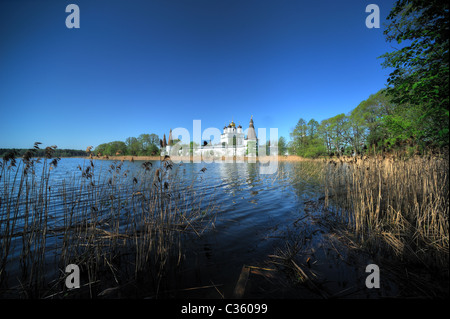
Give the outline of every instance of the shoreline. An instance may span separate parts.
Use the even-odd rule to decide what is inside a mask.
[[[323,160],[322,158],[315,159],[307,158],[302,157],[294,155],[283,156],[277,155],[278,156],[250,157],[243,157],[237,158],[239,162],[243,161],[249,163],[253,163],[258,162],[267,163],[271,161],[288,162],[308,161]],[[180,156],[178,157],[171,157],[171,160],[176,163],[181,161],[185,163],[189,162],[200,163],[230,163],[235,162],[236,158],[208,158],[197,156]],[[103,156],[99,157],[95,156],[91,158],[87,156],[80,158],[89,159],[101,160],[124,161],[158,161],[163,160],[164,156],[134,156],[129,155],[125,156]]]

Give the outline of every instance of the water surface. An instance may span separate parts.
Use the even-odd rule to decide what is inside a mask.
[[[323,195],[320,172],[320,162],[280,162],[276,174],[260,174],[259,163],[175,163],[170,173],[178,176],[186,187],[191,186],[199,194],[209,199],[213,198],[216,209],[214,223],[198,236],[194,235],[186,236],[183,245],[185,249],[183,265],[168,297],[206,297],[211,298],[232,297],[236,283],[244,266],[278,270],[268,276],[251,274],[245,297],[283,298],[311,298],[322,297],[318,293],[289,279],[289,270],[270,262],[273,255],[278,255],[295,248],[297,263],[307,264],[327,286],[330,294],[347,290],[358,291],[364,276],[364,269],[359,269],[342,262],[342,254],[324,244],[326,234],[322,226],[314,222],[320,214],[316,204]],[[111,175],[120,164],[120,174],[126,178],[117,195],[125,200],[133,194],[134,178],[143,179],[142,161],[124,162],[105,160],[92,161],[76,158],[63,158],[51,172],[48,184],[52,189],[49,201],[50,225],[57,226],[61,224],[61,216],[65,213],[59,192],[63,190],[68,195],[65,200],[70,201],[70,194],[74,194],[84,179],[82,175],[90,165],[95,174],[91,181],[97,188],[107,187]],[[20,254],[19,238],[15,238],[11,257],[18,259]],[[152,172],[161,165],[159,161],[153,161]],[[39,165],[35,169],[39,181],[40,169]],[[57,246],[55,242],[50,239],[47,244]],[[8,187],[4,184],[1,189],[4,193]],[[216,286],[217,287],[196,289],[191,288]]]

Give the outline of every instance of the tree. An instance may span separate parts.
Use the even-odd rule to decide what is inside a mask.
[[[147,147],[146,154],[149,156],[155,156],[160,155],[160,150],[158,146],[152,143],[148,148]]]
[[[449,137],[449,42],[448,38],[449,26],[449,3],[445,0],[398,0],[386,19],[391,20],[384,33],[388,42],[407,43],[403,48],[384,54],[383,67],[395,68],[388,79],[388,86],[387,93],[392,97],[392,101],[402,109],[390,115],[390,121],[399,124],[400,112],[405,107],[413,107],[418,124],[417,135],[413,137],[421,142],[435,146],[443,146],[448,145]]]
[[[389,96],[386,95],[386,90],[382,89],[375,94],[370,95],[368,99],[361,102],[356,108],[351,111],[349,116],[350,124],[352,148],[359,153],[364,146],[370,147],[374,145],[377,146],[385,146],[386,142],[391,137],[387,126],[383,121],[384,118],[393,114],[394,106]]]
[[[311,119],[307,122],[301,118],[298,122],[296,126],[290,134],[292,140],[289,144],[289,150],[291,154],[295,154],[299,156],[306,157],[316,157],[326,155],[327,149],[325,145],[325,141],[320,133],[320,125],[315,119]]]
[[[93,153],[95,154],[99,154],[106,155],[106,152],[105,151],[107,147],[107,143],[104,143],[99,145],[94,149]]]
[[[159,154],[158,150],[159,150],[158,146],[159,142],[159,136],[155,134],[142,134],[137,138],[137,142],[139,143],[139,148],[138,155],[147,155],[149,156]],[[135,146],[135,148],[138,148],[138,146]]]
[[[307,145],[307,138],[306,140],[307,132],[307,126],[306,121],[302,118],[300,118],[295,127],[290,134],[290,136],[292,140],[292,145],[294,153],[301,156],[303,152]]]
[[[348,117],[343,113],[342,113],[328,119],[329,126],[327,128],[329,134],[330,140],[331,145],[337,155],[342,155],[345,148],[350,141],[349,134],[349,130],[350,126]]]
[[[138,155],[141,149],[141,145],[139,141],[136,137],[128,137],[125,142],[125,143],[127,147],[127,154],[131,155],[136,156]]]
[[[121,155],[144,156],[154,156],[160,154],[159,143],[159,139],[158,135],[151,133],[153,134],[140,134],[138,138],[134,137],[130,137],[126,138],[125,142],[117,141],[106,143],[101,144],[96,147],[94,153],[100,153],[103,155]]]
[[[308,146],[303,152],[302,156],[306,157],[317,158],[317,157],[327,155],[327,150],[323,140],[319,138],[315,138],[313,139],[312,139],[308,145]]]
[[[150,134],[140,134],[138,138],[137,139],[140,145],[140,154],[138,155],[147,155],[146,152],[146,151],[152,144],[151,140],[150,139]]]
[[[109,143],[108,143],[105,151],[106,153],[106,155],[114,155],[118,154],[122,155],[126,153],[127,149],[126,145],[124,142],[120,141],[114,141]]]
[[[106,155],[113,156],[118,154],[122,155],[126,154],[127,150],[126,144],[124,142],[120,141],[112,141],[114,142],[104,143],[99,145],[95,148],[94,153],[95,154]]]
[[[287,146],[286,139],[282,136],[280,136],[278,140],[278,155],[285,155],[287,151]]]
[[[318,129],[318,133],[320,137],[324,142],[326,149],[328,155],[331,155],[332,151],[332,136],[330,128],[331,123],[330,123],[329,119],[326,119],[321,121],[319,126]]]
[[[319,124],[315,119],[311,119],[307,124],[307,134],[310,140],[312,140],[316,138],[317,137],[317,133]]]

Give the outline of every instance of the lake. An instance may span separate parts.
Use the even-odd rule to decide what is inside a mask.
[[[241,289],[241,298],[275,298],[372,297],[394,293],[395,289],[387,284],[381,292],[365,288],[365,266],[373,262],[371,258],[362,253],[353,252],[334,234],[329,232],[329,224],[320,205],[324,192],[320,171],[325,164],[320,162],[278,162],[278,170],[273,174],[260,174],[259,163],[176,163],[166,172],[172,176],[177,176],[179,189],[189,188],[199,201],[196,205],[201,210],[209,207],[212,218],[201,231],[183,233],[181,245],[181,262],[172,278],[168,278],[158,296],[168,298],[227,298],[236,297],[237,288]],[[52,190],[43,201],[48,213],[45,218],[49,231],[67,226],[67,201],[84,201],[90,205],[97,202],[102,207],[110,207],[120,198],[120,210],[124,215],[132,213],[132,199],[137,193],[135,185],[149,178],[158,167],[162,169],[160,161],[151,161],[148,175],[143,174],[143,161],[130,161],[90,160],[77,158],[63,158],[50,172],[47,187]],[[38,244],[45,245],[45,264],[50,277],[60,272],[55,262],[63,235],[55,235]],[[10,279],[20,274],[20,261],[23,248],[22,237],[15,235],[12,240],[7,268]],[[113,183],[111,177],[115,170],[120,171],[121,182],[109,204],[99,194]],[[4,175],[1,185],[3,199],[8,191],[12,199],[19,191],[17,186],[11,191]],[[14,232],[20,233],[26,223],[19,211]],[[89,193],[79,185],[88,180],[97,191]],[[107,217],[110,210],[96,208],[95,213]],[[42,163],[35,166],[36,178],[39,182]],[[130,219],[120,216],[121,230],[130,226],[122,224]],[[1,215],[4,223],[7,204],[1,205]],[[298,275],[296,267],[304,268],[306,278]],[[237,284],[241,275],[246,278],[245,285]],[[96,172],[91,179],[86,178],[86,170],[89,166],[88,173]]]

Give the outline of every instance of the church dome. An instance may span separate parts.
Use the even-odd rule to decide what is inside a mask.
[[[236,128],[235,127],[235,123],[232,121],[229,126],[232,127]]]

